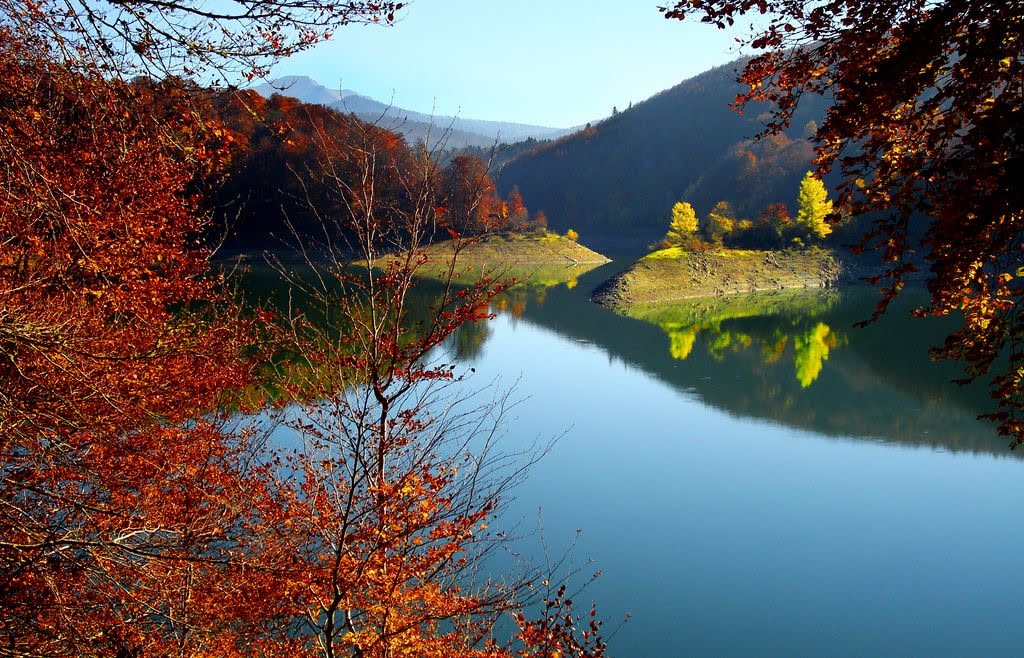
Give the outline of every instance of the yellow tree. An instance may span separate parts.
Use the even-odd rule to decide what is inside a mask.
[[[692,237],[696,232],[698,228],[698,218],[691,204],[684,201],[679,201],[674,204],[671,210],[671,217],[668,231],[664,241],[674,245],[682,244],[688,238]]]
[[[722,244],[726,236],[733,232],[736,222],[731,207],[727,201],[719,201],[708,214],[704,228],[704,232],[708,240],[713,243],[720,245]]]
[[[831,233],[832,228],[826,221],[826,217],[833,211],[833,203],[828,197],[828,193],[820,179],[816,178],[812,172],[807,172],[801,182],[797,196],[798,209],[796,223],[805,229],[808,235],[822,239]]]

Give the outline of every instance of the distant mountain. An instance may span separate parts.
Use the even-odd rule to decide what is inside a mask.
[[[741,116],[728,106],[742,89],[734,78],[744,62],[738,61],[703,73],[584,130],[529,150],[505,164],[495,177],[503,194],[517,185],[532,210],[545,212],[552,230],[576,229],[584,243],[607,253],[629,256],[664,236],[672,203],[685,197],[703,217],[718,200],[728,200],[740,216],[757,214],[768,203],[783,202],[793,207],[800,178],[808,168],[814,152],[805,135],[810,120],[820,120],[825,104],[817,98],[804,99],[789,134],[755,144],[750,141],[763,128],[765,107],[751,104]]]
[[[285,76],[270,82],[266,82],[251,88],[266,99],[275,93],[296,98],[304,102],[330,106],[335,103],[341,101],[344,95],[355,93],[347,90],[343,91],[331,90],[306,76]]]
[[[512,143],[532,138],[539,140],[553,139],[568,134],[572,130],[515,123],[470,119],[441,115],[435,116],[390,105],[354,91],[329,89],[307,76],[286,76],[252,88],[265,98],[275,93],[296,98],[305,102],[325,105],[341,111],[353,113],[365,121],[372,122],[404,135],[410,143],[429,136],[432,143],[444,138],[444,145],[449,148],[460,148],[468,146],[489,147],[498,142]]]

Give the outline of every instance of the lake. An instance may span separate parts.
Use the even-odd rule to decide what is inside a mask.
[[[450,343],[481,386],[498,375],[523,398],[505,439],[510,447],[566,432],[521,488],[502,521],[542,526],[544,538],[555,554],[583,530],[572,552],[578,565],[591,558],[604,574],[578,598],[580,609],[593,598],[613,629],[628,611],[632,617],[611,639],[611,655],[629,657],[691,655],[750,656],[1019,655],[1021,634],[1012,620],[1024,598],[1024,580],[1014,560],[1024,538],[1016,504],[1024,498],[1024,461],[977,414],[988,409],[985,390],[950,385],[956,366],[930,363],[926,347],[939,341],[949,323],[907,319],[911,298],[878,323],[858,330],[852,324],[869,316],[876,294],[866,288],[819,292],[802,299],[786,296],[764,307],[656,309],[643,319],[619,317],[586,301],[591,288],[615,270],[613,265],[539,294],[522,295],[484,328],[469,329]]]

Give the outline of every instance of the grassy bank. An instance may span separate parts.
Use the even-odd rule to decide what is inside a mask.
[[[844,273],[841,263],[831,251],[818,248],[780,251],[721,249],[693,252],[676,247],[652,252],[605,283],[594,294],[594,302],[621,311],[640,305],[763,291],[826,287],[837,283]]]
[[[548,234],[543,236],[490,236],[477,242],[458,245],[451,240],[427,246],[423,251],[428,261],[417,272],[424,277],[437,278],[445,277],[458,249],[454,267],[454,282],[471,284],[483,276],[503,279],[513,277],[519,282],[535,285],[553,285],[572,281],[578,276],[611,260],[606,257],[562,236]]]

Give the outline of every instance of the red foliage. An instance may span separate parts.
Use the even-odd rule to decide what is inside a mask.
[[[502,204],[496,193],[496,187],[488,173],[486,164],[476,156],[464,155],[455,157],[441,174],[441,187],[445,206],[449,212],[446,220],[459,236],[478,235],[499,228],[503,220],[501,210]]]
[[[232,486],[240,444],[225,440],[214,417],[201,418],[227,401],[224,394],[247,384],[251,365],[239,355],[248,330],[230,309],[208,267],[208,254],[192,246],[202,226],[187,190],[219,160],[201,136],[207,130],[182,115],[157,122],[144,108],[151,92],[57,66],[44,51],[4,30],[0,42],[0,135],[6,165],[0,202],[0,391],[0,569],[5,576],[0,596],[5,633],[18,649],[38,653],[111,654],[143,642],[157,610],[167,614],[182,590],[171,588],[177,560],[222,536],[234,510],[222,500]],[[194,146],[186,152],[177,147],[183,138]]]
[[[477,416],[431,406],[428,392],[453,380],[453,368],[428,358],[460,325],[488,318],[488,304],[504,285],[484,277],[467,290],[446,285],[427,317],[411,322],[408,300],[425,257],[418,247],[439,222],[438,168],[424,153],[417,160],[396,135],[355,121],[333,126],[336,114],[311,112],[307,133],[290,124],[299,106],[280,98],[250,105],[267,114],[253,122],[277,128],[272,136],[322,183],[324,243],[311,261],[322,287],[308,289],[311,311],[321,310],[324,321],[314,327],[311,315],[289,314],[279,338],[294,358],[275,383],[286,395],[300,448],[277,447],[233,416],[249,398],[241,390],[256,383],[254,359],[246,358],[257,322],[241,315],[198,244],[206,227],[198,199],[237,148],[240,135],[212,121],[206,97],[178,81],[121,83],[83,65],[65,66],[42,44],[2,27],[0,31],[0,141],[5,165],[0,203],[0,652],[47,656],[242,655],[481,656],[549,655],[551,646],[599,656],[604,645],[588,631],[581,638],[562,601],[539,622],[524,621],[520,641],[499,644],[490,635],[498,615],[523,609],[525,586],[538,578],[479,584],[473,569],[499,538],[486,530],[504,489],[522,473],[518,464],[493,482],[485,477],[510,461],[495,460],[490,427],[479,454],[476,430],[500,415],[501,397]]]

